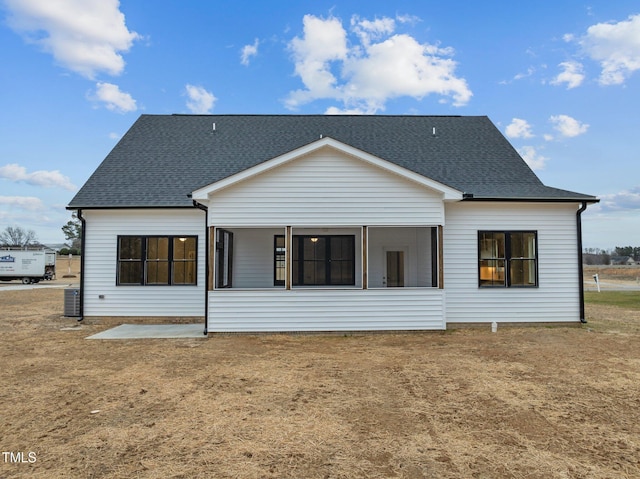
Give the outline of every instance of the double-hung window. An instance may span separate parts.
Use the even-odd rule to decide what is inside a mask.
[[[118,236],[118,260],[116,280],[116,285],[195,285],[197,272],[197,236]]]
[[[538,287],[538,269],[537,232],[533,231],[478,231],[479,287]]]

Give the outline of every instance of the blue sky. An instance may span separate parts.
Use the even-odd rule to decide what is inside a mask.
[[[640,4],[626,0],[513,2],[509,1],[302,1],[50,0],[0,0],[0,212],[0,230],[11,224],[34,230],[41,242],[63,242],[61,227],[71,217],[64,207],[139,115],[182,113],[239,113],[488,115],[547,185],[599,196],[602,203],[590,207],[584,215],[584,247],[609,248],[640,243]]]

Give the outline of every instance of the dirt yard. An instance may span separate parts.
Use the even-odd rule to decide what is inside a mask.
[[[78,325],[74,319],[62,318],[63,289],[41,289],[25,291],[0,291],[0,478],[15,478],[567,478],[640,478],[640,310],[587,305],[589,324],[579,327],[500,328],[496,334],[485,328],[415,334],[332,335],[213,336],[208,339],[99,341],[84,339],[106,327],[100,324]]]

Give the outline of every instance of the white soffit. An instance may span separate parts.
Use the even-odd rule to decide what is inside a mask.
[[[433,190],[443,195],[443,200],[457,201],[462,199],[462,192],[409,170],[390,162],[328,137],[325,137],[275,158],[271,159],[219,181],[193,191],[192,198],[196,200],[208,200],[209,195],[240,182],[261,174],[324,148],[328,147],[365,162]]]

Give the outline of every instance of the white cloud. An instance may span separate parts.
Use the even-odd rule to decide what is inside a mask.
[[[531,169],[535,171],[544,169],[549,158],[543,156],[537,152],[533,146],[524,146],[518,150],[518,151],[527,164]]]
[[[428,45],[422,45],[409,35],[395,35],[383,42],[374,44],[367,48],[367,56],[363,58],[351,58],[344,66],[345,73],[349,79],[346,90],[349,97],[369,103],[383,105],[387,99],[403,96],[409,96],[420,99],[432,93],[453,98],[454,105],[459,106],[466,104],[472,95],[464,79],[456,78],[453,73],[457,64],[445,56],[452,54],[450,50]]]
[[[252,45],[246,45],[242,48],[241,55],[241,64],[247,66],[249,65],[251,57],[257,56],[259,44],[259,39],[258,41],[257,37]]]
[[[15,207],[26,210],[33,211],[42,210],[45,208],[43,203],[40,199],[36,197],[20,196],[0,196],[0,205],[7,205],[10,207]]]
[[[618,193],[601,195],[599,196],[600,200],[599,207],[599,211],[628,211],[633,210],[640,211],[640,186],[636,186],[628,190],[624,190]]]
[[[125,16],[119,9],[119,0],[5,0],[5,4],[10,12],[9,25],[16,31],[24,34],[28,41],[39,45],[46,51],[52,54],[56,61],[66,68],[93,80],[98,72],[104,72],[110,75],[118,75],[123,71],[125,63],[120,53],[130,50],[134,41],[141,37],[135,32],[129,31],[125,23]]]
[[[406,14],[402,14],[400,15],[396,15],[396,19],[399,23],[412,25],[412,26],[417,24],[417,23],[421,22],[421,20],[418,16]]]
[[[583,71],[583,66],[580,62],[573,61],[559,63],[559,67],[564,70],[556,76],[550,83],[554,85],[561,85],[566,83],[568,89],[576,88],[581,85],[585,78]]]
[[[534,136],[531,131],[531,126],[526,120],[515,118],[513,118],[512,122],[506,127],[505,132],[508,137],[513,138],[531,138]]]
[[[600,84],[605,85],[622,84],[635,71],[640,69],[640,14],[632,15],[626,20],[615,23],[599,23],[589,27],[586,34],[577,40],[586,53],[594,60],[599,62],[602,69],[599,79]],[[570,36],[564,36],[569,40],[576,40]]]
[[[555,116],[551,116],[549,120],[554,125],[554,129],[560,133],[563,137],[574,137],[585,133],[588,129],[590,125],[582,123],[575,119],[567,115],[557,115]]]
[[[210,114],[217,99],[212,93],[207,91],[202,87],[188,84],[185,86],[186,94],[189,99],[187,102],[187,108],[194,114]]]
[[[529,67],[526,73],[519,73],[514,76],[513,80],[520,80],[525,78],[530,77],[535,73],[536,69],[533,67]]]
[[[393,98],[408,96],[419,99],[434,93],[450,100],[457,106],[465,105],[473,95],[465,80],[454,75],[457,63],[449,58],[453,53],[453,49],[427,44],[421,44],[414,38],[405,34],[395,34],[395,20],[386,17],[371,21],[353,17],[350,24],[355,38],[350,39],[341,21],[334,17],[325,19],[306,14],[303,20],[304,30],[303,38],[295,37],[289,44],[295,64],[295,72],[301,79],[306,89],[292,91],[286,100],[286,107],[293,109],[317,99],[337,100],[343,104],[341,111],[357,111],[372,113],[383,110],[387,101]]]
[[[365,19],[361,20],[357,15],[351,18],[351,26],[352,30],[360,39],[363,45],[368,46],[371,42],[371,40],[383,38],[386,35],[393,33],[395,29],[395,20],[387,17],[385,17],[371,21]]]
[[[326,115],[361,115],[366,114],[366,112],[357,108],[351,109],[341,109],[337,107],[333,106],[328,108],[325,112]]]
[[[74,192],[77,188],[68,177],[63,175],[57,170],[50,171],[44,170],[40,170],[28,173],[25,167],[15,164],[8,164],[0,168],[0,177],[15,182],[24,182],[35,186],[52,187],[59,187]]]
[[[100,82],[96,84],[95,95],[91,96],[92,100],[103,102],[108,110],[124,113],[135,111],[137,110],[136,102],[129,93],[122,92],[117,85],[110,83]]]
[[[503,85],[507,85],[511,84],[515,81],[518,81],[532,76],[536,71],[536,70],[533,66],[529,66],[531,67],[528,67],[526,72],[522,73],[518,73],[510,80],[502,80],[498,82],[499,84]]]
[[[339,60],[345,60],[347,56],[347,37],[340,20],[333,18],[324,20],[311,15],[305,15],[303,19],[304,31],[304,38],[295,37],[290,43],[289,47],[293,53],[296,73],[301,79],[308,90],[298,90],[291,93],[287,102],[287,106],[292,109],[318,98],[332,98],[339,95],[338,89],[334,87],[337,81],[331,71],[329,62]]]

